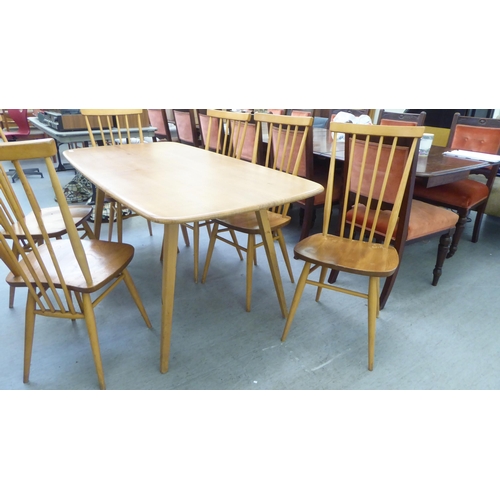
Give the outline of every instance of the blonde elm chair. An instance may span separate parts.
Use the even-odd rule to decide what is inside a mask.
[[[325,288],[358,297],[368,299],[368,369],[373,370],[374,358],[376,320],[379,314],[379,301],[380,279],[390,276],[396,272],[400,262],[398,251],[392,244],[397,227],[406,216],[410,203],[405,197],[416,167],[416,156],[418,141],[424,132],[424,127],[399,127],[344,124],[332,122],[329,129],[334,135],[332,150],[332,162],[335,162],[338,134],[345,134],[346,152],[344,167],[344,185],[341,201],[341,214],[338,234],[331,234],[329,230],[332,211],[332,196],[334,188],[334,168],[330,168],[326,197],[322,232],[303,239],[295,246],[294,253],[296,258],[305,262],[299,279],[282,336],[282,341],[286,340],[296,314],[306,284],[317,287],[316,301],[320,298],[321,290]],[[329,270],[366,276],[368,280],[368,293],[346,287],[334,286],[325,281]],[[377,227],[383,219],[385,230],[383,234],[377,231]],[[319,277],[312,279],[311,274],[319,270]],[[349,222],[361,220],[361,226]]]
[[[91,143],[93,147],[97,147],[99,142],[101,147],[115,147],[124,143],[131,143],[135,141],[142,143],[144,142],[142,119],[143,109],[81,109],[80,112],[84,116],[89,134]],[[134,217],[138,215],[128,209],[116,200],[108,196],[104,201],[110,204],[108,240],[112,240],[114,221],[116,213],[117,229],[117,242],[123,242],[123,220]],[[98,133],[94,136],[93,129],[90,118],[92,118],[94,123],[98,123]],[[150,236],[152,236],[152,226],[151,221],[147,220],[148,227]],[[133,135],[138,135],[133,141]]]
[[[257,158],[262,154],[265,168],[270,168],[294,175],[298,175],[305,152],[308,135],[312,133],[313,117],[291,117],[293,116],[255,113],[254,118],[256,125],[256,131],[254,135],[253,163],[257,163]],[[235,247],[239,252],[246,252],[246,311],[251,311],[252,280],[253,276],[253,266],[257,264],[256,249],[262,246],[262,242],[256,243],[256,239],[260,234],[258,222],[254,212],[250,212],[226,218],[214,220],[202,279],[203,284],[206,280],[216,241],[220,241]],[[291,281],[294,279],[282,230],[290,222],[291,218],[288,214],[290,204],[270,208],[268,212],[269,221],[274,238],[279,243]],[[268,139],[265,151],[261,151],[262,129],[262,124],[266,124],[268,131]],[[235,233],[241,233],[247,236],[246,246],[238,243]],[[231,240],[223,235],[228,232],[231,236]]]
[[[66,233],[66,227],[59,206],[47,207],[41,209],[41,215],[49,238],[61,239]],[[69,208],[75,227],[82,232],[81,237],[95,238],[93,232],[89,224],[89,220],[92,213],[92,207],[85,205],[72,205]],[[22,226],[15,222],[14,218],[5,202],[0,197],[0,209],[11,222],[13,226],[14,233],[27,250],[29,247]],[[41,230],[32,211],[25,216],[23,212],[23,219],[36,243],[42,243]],[[9,305],[10,309],[14,306],[15,294],[15,287],[10,287]],[[0,130],[0,144],[7,141],[1,129]],[[17,254],[16,246],[12,243],[12,251]],[[10,235],[4,232],[4,236],[9,239]],[[14,192],[12,186],[10,186],[11,193]]]
[[[98,338],[94,309],[121,281],[125,283],[147,326],[152,326],[127,268],[134,255],[134,248],[130,245],[93,239],[81,240],[51,159],[57,151],[53,138],[6,144],[0,144],[0,162],[9,161],[13,162],[37,225],[36,234],[32,234],[24,216],[19,200],[10,186],[8,178],[3,167],[0,163],[0,193],[14,220],[9,219],[4,210],[0,210],[0,257],[10,271],[6,279],[9,286],[27,288],[25,323],[24,373],[23,380],[26,384],[29,380],[35,321],[37,316],[70,320],[85,319],[100,389],[106,388]],[[20,160],[44,159],[67,232],[67,238],[61,239],[50,238],[38,201],[20,165]],[[25,246],[19,238],[16,225],[22,228]]]

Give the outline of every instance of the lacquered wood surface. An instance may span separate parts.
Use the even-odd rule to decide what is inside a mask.
[[[428,187],[440,185],[467,178],[471,170],[476,169],[491,165],[489,163],[447,156],[443,155],[443,152],[448,151],[448,148],[433,145],[428,156],[419,156],[416,175]],[[327,129],[313,128],[313,146],[314,154],[331,158],[332,140],[331,135]],[[338,148],[336,158],[343,161],[344,150]]]
[[[489,166],[489,162],[484,162],[464,159],[443,155],[444,152],[450,149],[438,146],[432,146],[428,156],[419,156],[416,175],[421,178],[427,187],[430,187],[444,184],[467,178],[471,170]]]
[[[239,160],[227,157],[197,148],[173,142],[164,142],[116,146],[112,148],[84,148],[65,151],[64,156],[88,179],[111,196],[148,219],[163,224],[188,222],[225,217],[247,211],[253,211],[313,196],[324,190],[319,184]]]

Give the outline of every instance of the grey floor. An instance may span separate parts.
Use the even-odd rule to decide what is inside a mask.
[[[500,219],[485,215],[480,240],[476,245],[470,242],[472,223],[468,224],[456,255],[445,263],[443,275],[437,288],[430,285],[437,246],[436,238],[407,246],[397,281],[387,305],[378,318],[374,371],[367,371],[367,303],[362,299],[324,290],[320,303],[315,303],[312,286],[306,289],[287,341],[281,344],[280,337],[284,326],[264,254],[259,253],[259,265],[255,268],[252,313],[245,312],[245,265],[228,245],[217,244],[206,284],[194,284],[192,277],[194,252],[179,239],[178,265],[169,371],[164,375],[159,372],[161,264],[159,260],[162,238],[162,226],[154,224],[152,238],[148,234],[146,222],[138,217],[125,222],[124,239],[135,246],[136,252],[130,269],[153,325],[151,330],[145,326],[124,285],[120,285],[96,310],[102,357],[108,390],[129,389],[254,389],[352,389],[500,389],[499,285],[500,267]],[[22,383],[25,291],[18,290],[14,309],[8,309],[8,285],[0,285],[0,389],[28,390],[43,389],[98,389],[97,379],[84,323],[42,318],[37,319],[29,384]],[[29,178],[42,206],[54,205],[49,178]],[[290,256],[300,233],[298,210],[294,209],[292,222],[286,232]],[[295,290],[284,271],[282,275],[288,306]],[[207,241],[206,232],[202,231],[200,264],[203,265]],[[58,173],[62,185],[72,179],[74,171]],[[341,282],[360,281],[360,289],[364,289],[364,281],[344,274]],[[301,263],[292,259],[295,277],[300,276]],[[7,275],[6,267],[0,262],[0,274]]]

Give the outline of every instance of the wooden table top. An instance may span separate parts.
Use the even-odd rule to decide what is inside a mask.
[[[66,159],[79,171],[100,189],[141,215],[155,222],[164,224],[190,222],[214,218],[221,218],[248,211],[258,210],[311,197],[323,191],[323,186],[314,182],[243,161],[227,157],[187,145],[171,142],[159,142],[108,147],[74,149],[63,152]]]

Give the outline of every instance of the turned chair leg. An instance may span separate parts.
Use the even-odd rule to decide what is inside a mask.
[[[467,222],[468,215],[468,211],[464,212],[458,212],[459,219],[456,225],[455,230],[452,241],[451,246],[447,255],[446,258],[450,258],[456,253],[459,242]]]
[[[486,205],[486,203],[484,203],[479,207],[477,207],[476,212],[476,216],[471,241],[475,244],[478,240],[482,222],[482,219],[485,211]]]
[[[450,256],[448,252],[449,248],[451,239],[451,231],[440,236],[440,241],[438,247],[438,252],[437,256],[436,265],[433,271],[433,275],[434,277],[432,283],[433,286],[436,286],[442,273],[442,269],[445,259]]]

